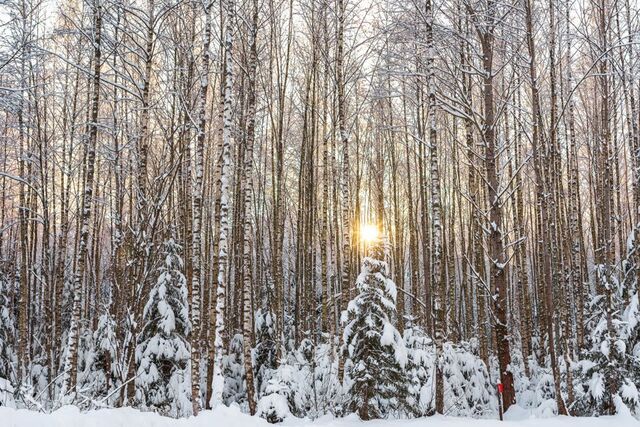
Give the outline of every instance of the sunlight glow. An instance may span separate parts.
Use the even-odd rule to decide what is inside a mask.
[[[379,232],[376,226],[372,224],[361,224],[360,234],[361,238],[364,242],[369,243],[374,241],[378,238]]]

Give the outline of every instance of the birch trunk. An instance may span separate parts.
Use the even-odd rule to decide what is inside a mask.
[[[201,394],[200,389],[200,369],[201,351],[207,346],[202,340],[201,326],[202,264],[201,254],[202,250],[201,234],[202,224],[203,181],[204,165],[204,147],[206,135],[206,112],[209,81],[210,45],[211,37],[211,9],[213,5],[213,0],[207,0],[204,7],[205,19],[202,59],[202,75],[200,81],[200,90],[198,120],[198,132],[196,141],[195,164],[195,179],[193,195],[192,263],[191,310],[192,336],[191,340],[191,368],[192,404],[193,414],[197,415],[200,409]]]
[[[80,237],[77,253],[73,284],[73,293],[72,314],[67,344],[67,355],[65,359],[61,391],[61,397],[75,388],[77,379],[78,365],[78,350],[79,330],[82,296],[82,284],[86,266],[86,259],[88,247],[90,222],[93,202],[94,173],[98,127],[98,118],[100,95],[101,69],[102,53],[101,48],[102,6],[99,0],[95,0],[93,6],[93,67],[91,113],[86,132],[86,172],[83,186],[84,186],[82,206]]]
[[[229,183],[231,176],[231,151],[233,143],[232,115],[234,70],[233,65],[233,27],[235,20],[235,0],[226,0],[225,45],[225,85],[224,94],[222,163],[220,181],[220,221],[216,303],[216,323],[214,344],[215,351],[211,405],[213,409],[222,402],[222,395],[224,388],[224,378],[222,370],[224,347],[225,323],[225,305],[227,276],[229,218]]]
[[[252,0],[253,13],[250,34],[250,54],[248,68],[248,88],[246,142],[243,179],[244,183],[244,216],[243,279],[243,344],[247,399],[250,415],[254,415],[256,411],[256,404],[251,350],[253,346],[252,340],[253,330],[252,305],[251,303],[252,293],[251,246],[252,224],[250,212],[251,208],[253,187],[252,179],[253,163],[253,148],[255,137],[256,106],[257,40],[258,22],[258,0]]]

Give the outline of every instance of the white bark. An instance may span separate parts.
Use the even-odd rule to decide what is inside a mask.
[[[232,123],[233,85],[233,25],[235,18],[235,0],[227,0],[226,4],[225,41],[224,45],[226,57],[225,62],[225,78],[223,124],[223,138],[220,195],[221,202],[218,264],[216,302],[216,324],[214,344],[215,350],[213,383],[212,388],[211,407],[214,408],[222,402],[222,393],[224,389],[224,379],[222,371],[222,365],[224,346],[225,323],[224,319],[227,272],[228,246],[229,218],[229,183],[231,175],[231,145],[233,144]]]

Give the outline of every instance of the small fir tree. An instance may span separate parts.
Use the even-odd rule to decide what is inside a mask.
[[[386,246],[382,238],[377,238],[369,243],[368,256],[363,259],[362,270],[357,280],[357,296],[348,304],[347,321],[343,335],[345,355],[350,359],[351,363],[344,366],[349,378],[346,409],[351,412],[357,412],[361,419],[366,420],[384,418],[407,407],[408,391],[408,383],[404,369],[407,362],[407,352],[402,337],[395,326],[396,318],[396,286],[390,278],[386,259]]]
[[[223,401],[225,405],[229,406],[234,403],[242,406],[246,401],[245,378],[243,355],[243,334],[235,334],[230,342],[228,354],[223,358],[224,363],[225,381],[223,395]]]
[[[11,292],[9,275],[0,271],[0,378],[15,384],[16,379],[17,359],[14,346],[15,332],[15,327],[10,310],[10,303],[9,299]]]
[[[498,404],[486,365],[477,354],[478,346],[477,340],[473,339],[469,342],[461,342],[458,348],[458,363],[466,385],[464,387],[467,404],[469,411],[468,415],[476,418],[493,417],[497,412],[497,408]]]
[[[276,346],[273,318],[271,311],[260,309],[255,314],[255,318],[256,344],[254,352],[254,364],[256,375],[256,388],[259,400],[265,393],[266,385],[277,367]]]
[[[629,403],[636,404],[629,385],[637,375],[638,364],[632,348],[628,348],[633,331],[630,327],[635,317],[631,302],[625,310],[625,284],[624,275],[615,266],[600,265],[596,269],[600,292],[592,296],[587,309],[590,321],[587,323],[588,345],[578,366],[578,383],[576,413],[580,415],[604,415],[617,413],[616,399],[627,394]]]
[[[409,416],[417,416],[431,415],[435,412],[434,403],[434,374],[433,370],[435,362],[434,357],[435,356],[433,342],[419,326],[415,325],[412,318],[408,318],[406,322],[405,329],[403,334],[405,346],[407,350],[407,364],[405,368],[408,381],[408,387],[409,397],[407,401],[408,405],[407,412]]]
[[[184,380],[189,377],[187,372],[190,353],[187,337],[191,328],[188,312],[186,279],[182,272],[183,262],[179,255],[180,246],[171,239],[164,243],[165,263],[159,270],[159,276],[151,291],[143,312],[144,325],[139,337],[136,353],[136,361],[138,365],[136,384],[138,400],[143,408],[153,409],[163,414],[176,417],[187,415],[191,409],[189,387]]]

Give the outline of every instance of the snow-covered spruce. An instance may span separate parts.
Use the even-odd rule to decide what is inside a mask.
[[[464,415],[476,418],[492,418],[497,415],[498,403],[494,391],[495,387],[491,383],[487,367],[477,353],[478,349],[478,344],[476,339],[469,342],[462,342],[457,346],[455,354],[457,361],[458,371],[462,378],[464,395],[464,406],[468,409]],[[452,401],[450,405],[456,405]]]
[[[270,375],[257,406],[257,414],[272,423],[279,422],[290,416],[301,417],[312,415],[312,408],[318,407],[318,402],[314,399],[318,397],[317,391],[313,389],[315,347],[310,340],[304,339],[296,350],[290,353]]]
[[[270,311],[263,309],[258,309],[255,314],[254,318],[256,338],[256,343],[253,354],[254,360],[253,364],[256,374],[256,386],[258,401],[265,393],[265,389],[268,381],[277,367],[275,334],[273,317]]]
[[[93,335],[95,346],[94,372],[95,370],[97,377],[95,386],[96,394],[102,397],[110,397],[112,401],[106,403],[112,404],[118,396],[112,392],[119,385],[116,380],[117,376],[114,362],[116,359],[117,354],[116,323],[110,312],[105,312],[99,317],[97,328]]]
[[[144,325],[139,337],[136,352],[136,361],[138,365],[136,381],[136,396],[141,408],[155,410],[163,414],[178,417],[188,415],[191,409],[188,367],[190,352],[187,337],[191,328],[188,313],[186,279],[182,272],[183,262],[179,255],[180,246],[171,239],[164,243],[165,259],[164,265],[159,269],[159,276],[151,291],[143,313]]]
[[[598,292],[592,296],[587,308],[589,322],[587,324],[587,340],[588,344],[577,367],[576,414],[586,416],[612,414],[621,411],[621,405],[625,405],[633,413],[640,416],[640,399],[637,386],[640,375],[640,346],[638,342],[638,326],[640,322],[637,291],[630,295],[627,302],[625,286],[628,282],[623,272],[614,265],[598,265],[596,269],[598,284]]]
[[[378,238],[369,244],[367,257],[363,259],[361,272],[357,279],[357,295],[348,303],[347,318],[343,337],[344,345],[343,350],[350,363],[345,363],[347,389],[345,395],[346,402],[345,409],[349,412],[356,412],[362,420],[384,418],[412,408],[407,404],[409,396],[409,384],[404,369],[407,363],[407,353],[403,339],[395,326],[397,317],[396,308],[396,286],[390,278],[386,258],[387,246],[383,238]]]
[[[235,403],[241,406],[246,402],[245,378],[243,358],[243,338],[242,334],[235,334],[230,342],[228,354],[223,357],[225,379],[223,395],[223,401],[225,405],[229,406]]]
[[[407,350],[407,363],[405,369],[408,380],[408,393],[407,404],[411,409],[411,413],[419,415],[432,415],[434,412],[434,368],[435,359],[433,342],[419,326],[415,325],[412,318],[407,319],[403,335],[405,346]]]
[[[117,369],[117,350],[116,325],[112,316],[108,311],[108,304],[100,308],[102,313],[98,318],[96,330],[83,329],[81,333],[81,344],[79,352],[79,389],[82,399],[76,403],[84,409],[115,405],[119,397],[117,391],[121,385]]]
[[[323,343],[315,346],[315,351],[313,365],[313,388],[310,393],[313,400],[309,416],[316,418],[326,414],[334,413],[335,403],[339,400],[341,389],[338,377],[338,359],[335,353],[335,347],[328,343]]]
[[[14,383],[17,379],[16,375],[17,361],[14,344],[15,334],[16,334],[14,322],[10,312],[11,308],[9,302],[9,297],[11,290],[11,275],[0,270],[0,378],[8,381]]]
[[[304,407],[304,394],[300,393],[300,387],[304,388],[305,384],[299,376],[300,372],[294,365],[287,363],[281,363],[266,384],[263,395],[258,402],[256,414],[261,417],[272,423],[280,422],[293,415],[303,416],[303,412],[297,409]]]

